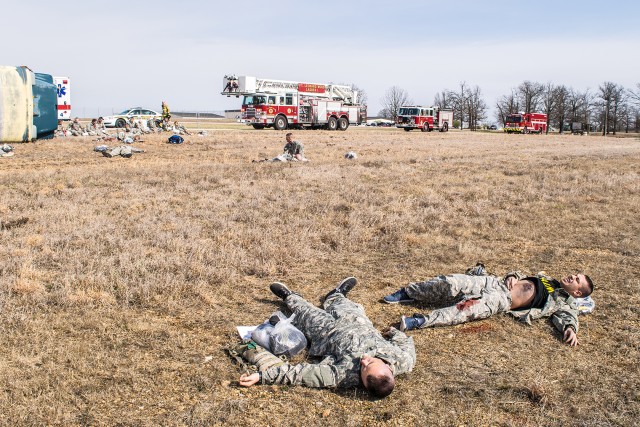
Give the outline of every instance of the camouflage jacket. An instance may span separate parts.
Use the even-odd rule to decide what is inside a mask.
[[[393,327],[389,330],[390,338],[385,340],[369,321],[368,325],[349,322],[345,322],[338,325],[325,336],[325,357],[318,363],[304,363],[293,365],[287,363],[261,371],[261,378],[262,384],[282,384],[301,385],[309,387],[329,387],[352,388],[361,385],[360,372],[360,358],[364,355],[380,358],[390,365],[392,371],[395,376],[411,371],[415,363],[416,356],[413,339]]]
[[[554,292],[549,294],[546,302],[542,308],[529,308],[509,311],[509,313],[521,321],[531,325],[531,320],[550,316],[554,325],[560,332],[564,332],[567,327],[573,327],[577,333],[579,327],[577,306],[575,298],[571,297],[563,288],[557,288]],[[505,281],[510,277],[515,277],[518,281],[530,276],[525,275],[518,271],[513,271],[504,276],[501,280]],[[539,273],[533,276],[545,279],[549,281],[554,280],[550,277]]]
[[[297,154],[304,156],[304,145],[297,141],[292,141],[287,143],[284,147],[284,153],[294,156]]]

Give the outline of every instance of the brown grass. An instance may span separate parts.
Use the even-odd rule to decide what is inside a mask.
[[[177,147],[163,143],[166,136],[149,137],[139,145],[149,151],[129,159],[107,159],[93,152],[90,137],[15,145],[15,157],[0,160],[0,425],[296,425],[636,425],[640,418],[639,327],[640,141],[636,138],[516,135],[457,132],[427,134],[389,129],[351,128],[347,132],[295,131],[312,162],[305,164],[250,163],[255,159],[275,156],[284,144],[284,132],[218,130]],[[379,299],[410,281],[462,270],[481,259],[492,272],[502,273],[515,268],[558,276],[578,270],[591,274],[597,284],[595,313],[582,318],[579,348],[564,346],[548,321],[537,321],[531,328],[503,315],[472,324],[414,332],[418,357],[415,371],[401,379],[395,392],[386,400],[373,400],[361,390],[339,391],[263,386],[246,389],[237,387],[238,370],[222,350],[236,339],[235,324],[256,324],[280,307],[266,285],[280,279],[315,302],[342,277],[353,274],[361,281],[350,296],[365,306],[371,319],[381,330],[422,307],[383,305]],[[352,149],[360,158],[351,162],[341,156]]]

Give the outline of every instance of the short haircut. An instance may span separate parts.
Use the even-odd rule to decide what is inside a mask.
[[[381,376],[375,376],[370,373],[367,377],[367,383],[368,385],[367,390],[371,392],[375,396],[379,398],[383,398],[391,394],[395,386],[395,379],[392,374]]]
[[[293,136],[292,135],[292,133],[288,133],[284,136],[287,137]]]
[[[586,290],[584,290],[583,295],[583,297],[589,296],[593,291],[594,289],[594,285],[592,279],[587,275],[585,275],[585,279],[586,279],[588,285]]]

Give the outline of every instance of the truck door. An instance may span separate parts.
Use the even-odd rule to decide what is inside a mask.
[[[327,122],[327,101],[317,100],[316,102],[317,104],[315,109],[314,107],[314,113],[315,123],[322,124],[326,124]]]

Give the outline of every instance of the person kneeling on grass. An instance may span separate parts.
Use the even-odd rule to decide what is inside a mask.
[[[412,371],[416,357],[413,339],[394,328],[390,328],[387,340],[376,329],[366,315],[362,306],[347,299],[346,295],[357,283],[356,278],[350,277],[340,282],[324,299],[323,309],[314,306],[297,294],[290,291],[284,284],[277,282],[270,285],[271,291],[284,301],[295,316],[293,324],[304,333],[311,344],[309,351],[310,356],[324,358],[318,363],[303,363],[292,365],[283,361],[259,346],[254,348],[246,347],[238,352],[245,360],[257,366],[259,372],[251,374],[244,374],[240,377],[239,385],[249,387],[259,382],[263,384],[300,385],[311,387],[324,387],[353,388],[361,385],[376,397],[384,397],[390,394],[395,386],[395,376]]]
[[[452,304],[446,307],[431,311],[428,315],[416,314],[410,317],[402,316],[400,327],[402,331],[427,327],[453,325],[486,318],[496,313],[507,312],[524,322],[530,324],[531,320],[550,316],[554,325],[563,335],[563,341],[572,346],[578,345],[578,311],[576,298],[585,298],[593,292],[593,283],[589,276],[582,274],[568,276],[559,281],[542,274],[526,276],[517,271],[509,273],[503,278],[485,274],[482,264],[478,264],[482,275],[470,274],[456,274],[436,277],[428,281],[411,283],[392,294],[385,296],[382,301],[390,304],[399,303],[422,302]]]
[[[300,142],[292,140],[292,133],[286,133],[286,143],[283,150],[283,154],[280,156],[289,161],[308,161],[304,155],[304,146]]]

